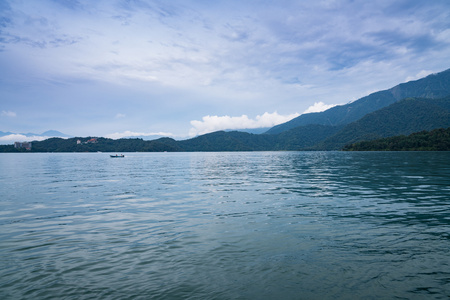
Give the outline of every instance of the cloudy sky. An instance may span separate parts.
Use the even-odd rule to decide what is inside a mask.
[[[222,129],[269,127],[286,121],[305,112],[320,111],[337,104],[343,104],[379,90],[450,68],[450,1],[446,0],[361,0],[287,1],[195,0],[0,0],[0,131],[20,133],[32,132],[39,133],[52,129],[74,136],[104,136],[118,138],[125,136],[158,134],[182,138]]]

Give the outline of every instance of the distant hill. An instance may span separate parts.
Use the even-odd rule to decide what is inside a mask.
[[[58,131],[54,130],[48,130],[50,131],[46,131],[41,134],[40,135],[40,136],[57,137],[64,137],[68,138],[73,136],[68,135]]]
[[[307,125],[292,129],[277,135],[261,134],[254,134],[245,132],[235,131],[230,132],[220,131],[207,134],[187,140],[176,142],[182,151],[269,151],[292,150],[301,150],[316,145],[316,144],[339,131],[340,127],[320,125]]]
[[[0,131],[0,137],[7,136],[7,135],[11,135],[14,133],[10,132],[6,132]]]
[[[54,137],[56,138],[50,138],[43,141],[33,141],[31,152],[99,152],[137,152],[135,151],[147,152],[180,151],[176,141],[169,138],[163,138],[151,141],[145,141],[141,139],[121,139],[115,140],[101,137],[97,138],[89,137],[61,138]],[[28,152],[23,149],[15,149],[13,145],[8,145],[6,146],[0,146],[0,152]]]
[[[38,139],[41,140],[46,138],[55,137],[69,138],[71,136],[55,130],[51,130],[47,131],[42,133],[43,134],[34,133],[30,132],[26,133],[4,132],[0,131],[0,144],[13,144],[14,142],[18,142],[29,141]]]
[[[332,136],[341,130],[343,126],[328,126],[324,125],[310,124],[311,125],[300,126],[283,132],[279,134],[273,135],[273,136],[274,142],[272,150],[307,150],[311,149],[316,145],[327,138]],[[267,134],[265,135],[272,136],[272,135]]]
[[[182,151],[263,151],[269,149],[273,146],[275,140],[273,136],[254,134],[236,131],[228,132],[222,131],[218,131],[187,140],[179,141],[177,143]]]
[[[373,112],[405,98],[415,97],[420,98],[441,98],[450,95],[450,69],[436,74],[430,75],[424,78],[418,80],[400,84],[390,89],[373,93],[360,99],[348,104],[334,107],[323,112],[304,114],[285,123],[275,126],[266,132],[269,134],[277,134],[296,127],[311,124],[316,124],[334,126],[345,125],[356,121],[369,113]]]
[[[256,128],[242,129],[224,130],[226,132],[236,131],[249,133],[256,134],[261,134],[267,132],[270,128],[271,127],[267,127],[263,128]]]
[[[450,127],[446,129],[443,128],[430,131],[422,131],[406,136],[404,135],[379,139],[371,141],[364,141],[347,145],[342,149],[345,151],[450,151]]]
[[[0,131],[0,137],[11,135],[22,135],[26,137],[34,137],[38,136],[47,137],[71,137],[71,136],[55,130],[50,130],[42,133],[43,134],[34,133],[28,132],[30,133],[20,133],[8,132],[4,132]]]

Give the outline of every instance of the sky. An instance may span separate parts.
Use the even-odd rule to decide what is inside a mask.
[[[285,122],[304,113],[322,111],[335,105],[345,104],[374,92],[450,68],[450,1],[446,0],[322,0],[311,1],[173,0],[0,0],[0,131],[18,133],[41,133],[48,130],[57,130],[72,136],[101,136],[113,138],[128,136],[166,136],[182,139],[218,130],[269,127]],[[20,135],[0,137],[3,142],[18,140]]]

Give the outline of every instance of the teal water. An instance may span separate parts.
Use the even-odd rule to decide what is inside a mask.
[[[320,152],[233,152],[229,153],[127,153],[125,158],[111,158],[105,153],[0,154],[0,299],[448,299],[450,295],[450,152],[390,152],[376,153]]]

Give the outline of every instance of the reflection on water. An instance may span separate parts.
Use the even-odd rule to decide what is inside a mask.
[[[0,154],[0,298],[5,299],[128,299],[352,299],[356,298],[445,299],[450,297],[450,157],[448,153],[422,152],[345,153],[341,152],[237,152],[229,153],[130,153],[123,159],[110,159],[108,154]]]

